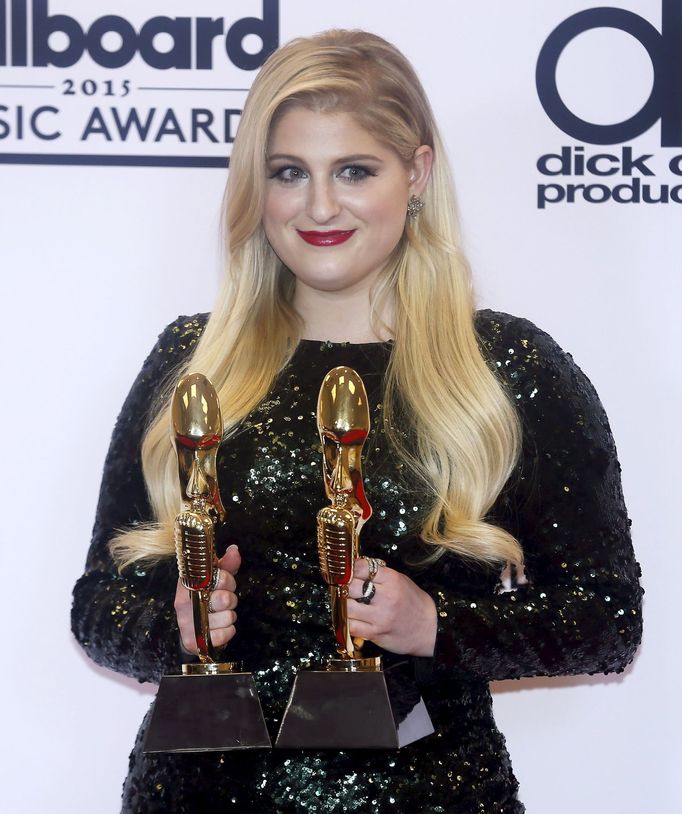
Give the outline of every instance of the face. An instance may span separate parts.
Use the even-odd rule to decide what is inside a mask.
[[[280,259],[296,276],[297,294],[301,286],[326,292],[369,289],[402,236],[405,223],[407,203],[419,176],[418,167],[406,165],[392,149],[379,142],[347,113],[321,113],[293,107],[281,117],[271,133],[268,150],[266,193],[262,223],[269,242]]]

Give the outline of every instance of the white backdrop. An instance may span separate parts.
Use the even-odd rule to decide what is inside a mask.
[[[2,65],[14,51],[0,41],[0,268],[2,276],[4,361],[1,414],[4,430],[3,505],[13,520],[3,524],[0,568],[4,576],[2,689],[3,812],[116,812],[135,732],[155,690],[95,667],[81,652],[69,633],[70,590],[82,569],[90,534],[101,468],[115,416],[141,363],[163,326],[177,315],[210,309],[219,273],[219,206],[227,171],[215,168],[37,165],[7,163],[10,153],[223,156],[230,150],[224,143],[186,144],[169,135],[156,144],[106,142],[101,135],[79,142],[79,129],[94,106],[112,104],[102,97],[106,80],[132,79],[135,90],[117,106],[166,107],[238,108],[244,93],[196,91],[190,106],[183,92],[136,90],[144,86],[248,87],[253,74],[234,69],[216,44],[214,71],[153,70],[139,60],[113,71],[94,64],[87,55],[71,68]],[[676,615],[678,535],[680,364],[680,203],[564,203],[536,207],[537,185],[558,182],[535,169],[538,158],[568,145],[620,155],[622,145],[585,145],[558,129],[541,107],[533,80],[538,53],[549,33],[571,14],[591,7],[589,0],[499,0],[455,5],[434,0],[345,0],[344,4],[280,0],[279,41],[335,26],[369,28],[394,42],[411,58],[425,83],[447,142],[458,188],[468,252],[475,270],[480,304],[529,317],[555,336],[589,375],[603,398],[617,440],[636,547],[646,584],[645,641],[633,667],[622,676],[505,682],[494,686],[497,721],[505,733],[529,814],[678,812],[682,798],[672,771],[680,766],[680,632]],[[556,73],[562,97],[575,114],[600,124],[625,120],[642,106],[652,85],[652,65],[639,43],[624,32],[604,28],[584,33],[567,47]],[[227,26],[244,15],[263,16],[259,0],[160,2],[50,0],[49,13],[70,15],[86,27],[103,14],[120,14],[137,29],[153,15],[225,17]],[[652,185],[682,183],[666,166],[682,147],[662,147],[659,124],[627,142],[635,154],[651,154]],[[17,106],[29,112],[43,105],[58,108],[40,121],[64,125],[60,139],[17,138]],[[661,29],[662,0],[613,0]],[[85,100],[81,82],[98,81],[97,93]],[[592,179],[611,186],[633,179],[618,176]],[[243,50],[257,50],[260,42],[251,36]],[[62,50],[66,43],[53,34],[51,47]],[[80,92],[70,98],[66,79]],[[50,89],[6,85],[53,85]],[[682,0],[664,0],[677,9]]]

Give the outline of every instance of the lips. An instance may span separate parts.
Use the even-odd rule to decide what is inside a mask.
[[[355,230],[340,230],[312,231],[296,230],[303,240],[308,243],[315,246],[334,246],[345,242],[354,234]]]

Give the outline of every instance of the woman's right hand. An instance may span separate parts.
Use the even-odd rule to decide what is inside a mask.
[[[235,577],[241,564],[241,558],[237,544],[229,546],[222,558],[218,561],[219,577],[215,590],[210,594],[210,607],[209,624],[212,644],[216,647],[224,646],[232,639],[236,631],[235,625],[237,615],[235,610],[238,602]],[[183,648],[193,655],[197,655],[197,648],[190,591],[178,580],[174,604]]]

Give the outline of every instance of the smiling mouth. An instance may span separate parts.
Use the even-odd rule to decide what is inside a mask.
[[[301,238],[308,243],[315,246],[332,246],[337,245],[346,241],[354,234],[355,230],[338,230],[316,231],[310,231],[296,230]]]

